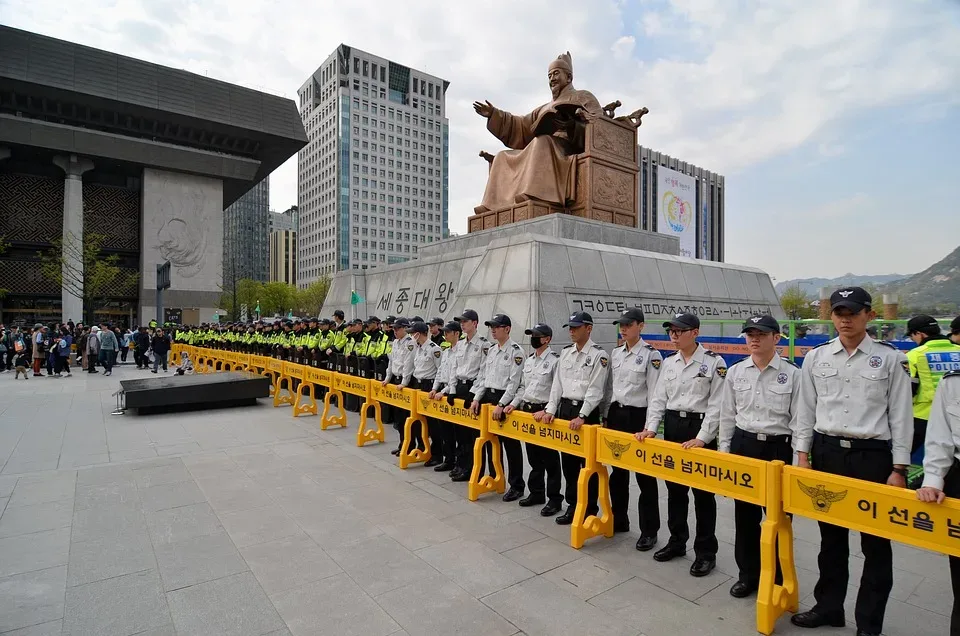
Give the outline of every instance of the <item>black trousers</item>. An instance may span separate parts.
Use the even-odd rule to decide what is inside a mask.
[[[410,416],[407,410],[391,405],[391,410],[393,425],[398,434],[398,449],[402,447],[405,421]],[[411,432],[414,434],[414,443],[411,447],[423,448],[419,425],[415,425]],[[399,388],[403,380],[403,377],[393,377],[390,384],[394,385]],[[418,439],[421,445],[415,446]]]
[[[749,585],[758,585],[761,567],[760,554],[761,525],[764,509],[760,506],[735,500],[735,557],[739,570],[739,580]],[[732,454],[769,461],[781,460],[787,465],[791,465],[793,454],[790,435],[771,436],[765,441],[758,440],[755,436],[736,427],[731,443],[730,450]],[[777,554],[776,584],[782,583],[782,572]]]
[[[478,431],[464,426],[454,425],[454,431],[456,463],[457,467],[468,473],[472,472],[473,464],[473,453],[474,443],[479,435]],[[464,400],[465,405],[468,409],[474,397],[471,391],[474,381],[458,379],[455,398]]]
[[[717,508],[715,494],[694,488],[693,493],[696,518],[696,532],[694,540],[694,550],[697,558],[714,560],[718,549],[716,534]],[[672,482],[665,482],[668,493],[668,528],[670,532],[669,544],[685,549],[689,538],[688,515],[690,487]],[[690,414],[696,416],[683,418],[673,411],[667,411],[664,418],[664,440],[673,442],[682,443],[695,438],[700,431],[702,420],[702,414]],[[717,446],[715,441],[705,447],[715,450]]]
[[[840,446],[839,439],[815,433],[812,449],[812,465],[816,470],[877,483],[885,483],[892,471],[892,453],[888,444],[879,440],[858,440],[851,442],[855,447],[847,448]],[[893,582],[891,541],[861,532],[861,546],[864,557],[864,564],[855,611],[857,628],[869,633],[881,633],[886,606]],[[816,602],[814,609],[821,613],[843,614],[849,576],[849,529],[819,521],[821,536],[821,548],[818,559],[820,576],[814,590]]]
[[[500,455],[501,465],[504,465],[503,459],[506,452],[507,482],[510,488],[523,492],[525,488],[523,454],[521,442],[514,439],[498,436],[500,443]],[[505,394],[503,390],[486,389],[481,404],[489,404],[494,408]],[[492,456],[492,446],[484,443],[483,451],[486,467],[490,474],[494,475]],[[480,474],[484,474],[483,467]]]
[[[525,445],[527,457],[531,468],[528,476],[527,483],[531,497],[544,499],[553,504],[559,505],[564,501],[561,492],[562,476],[560,455],[559,451],[543,447],[526,441]],[[534,404],[523,402],[519,409],[530,414],[545,410],[545,404]]]
[[[659,490],[656,477],[635,472],[636,481],[639,488],[638,507],[641,536],[655,537],[660,529]],[[636,433],[644,430],[647,408],[624,406],[614,402],[608,410],[607,426],[612,430],[630,433]],[[629,479],[630,471],[618,468],[612,468],[609,480],[612,507],[615,523],[628,522],[629,490]]]
[[[344,394],[344,409],[351,412],[359,412],[361,402],[360,397],[352,394]],[[351,355],[346,357],[345,364],[347,374],[356,377],[360,377],[357,356]]]
[[[442,445],[441,436],[437,433],[441,425],[441,421],[434,418],[427,418],[428,432],[431,445],[431,457],[440,457],[442,454]],[[423,441],[421,422],[418,420],[411,425],[411,433],[415,446],[421,450],[425,449],[425,445]],[[432,389],[434,378],[422,378],[424,379],[413,378],[410,384],[412,388],[428,392]]]
[[[445,463],[452,465],[456,465],[456,456],[455,425],[451,423],[441,420],[436,420],[436,426],[431,422],[431,451],[433,456],[440,459]],[[446,385],[442,383],[441,385],[441,391]],[[427,391],[432,390],[432,386],[428,389],[423,389]]]
[[[960,603],[957,602],[960,597],[960,558],[951,556],[949,559],[951,581],[954,600],[952,611],[950,629],[950,636],[960,636]],[[944,487],[944,493],[949,497],[955,498],[960,497],[960,463],[955,460],[953,465],[946,477]]]
[[[578,502],[577,486],[580,472],[585,465],[585,459],[577,456],[561,452],[561,467],[565,482],[565,498],[568,505],[571,509],[575,508]],[[594,475],[588,480],[588,500],[586,510],[586,515],[595,515],[599,512],[598,502],[598,478]],[[570,420],[578,417],[581,403],[576,403],[563,397],[560,402],[556,415],[559,419]],[[596,407],[586,420],[586,424],[596,424],[600,423],[598,411]]]

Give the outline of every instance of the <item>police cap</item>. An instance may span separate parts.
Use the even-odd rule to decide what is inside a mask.
[[[673,327],[678,329],[687,330],[700,329],[700,320],[696,315],[688,313],[681,313],[679,314],[675,314],[673,318],[663,323],[662,326],[667,329]]]
[[[632,307],[624,311],[621,315],[618,320],[614,321],[613,325],[635,323],[643,323],[645,319],[643,312],[639,307]]]
[[[577,312],[571,315],[567,323],[563,325],[564,328],[571,327],[579,327],[585,325],[594,325],[593,320],[591,315],[585,312]]]
[[[846,308],[854,312],[858,312],[865,309],[869,311],[872,307],[872,297],[867,291],[860,287],[853,286],[839,289],[835,291],[831,294],[830,301],[831,311],[841,307]]]
[[[552,337],[553,335],[552,328],[548,325],[544,323],[537,323],[534,327],[525,330],[525,334],[529,336],[546,337]]]
[[[755,315],[745,321],[741,333],[745,333],[750,330],[757,330],[765,332],[771,332],[778,333],[780,330],[780,326],[777,320],[772,315]]]

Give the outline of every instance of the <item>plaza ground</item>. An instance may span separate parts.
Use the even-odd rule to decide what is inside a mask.
[[[400,471],[390,453],[397,440],[390,429],[387,444],[355,447],[356,415],[350,415],[348,428],[320,431],[317,416],[292,419],[289,407],[274,408],[264,399],[257,407],[152,416],[111,416],[120,380],[150,375],[127,364],[116,368],[113,377],[75,373],[73,378],[14,380],[12,372],[0,375],[0,633],[20,636],[77,635],[305,635],[366,636],[455,634],[459,636],[568,635],[724,636],[754,634],[754,599],[735,600],[727,593],[736,576],[732,501],[719,497],[717,570],[700,580],[687,573],[693,555],[663,565],[636,550],[636,485],[632,484],[632,533],[590,540],[579,552],[569,547],[569,529],[489,493],[476,502],[466,500],[466,486],[423,466]],[[946,557],[896,544],[894,549],[895,581],[883,633],[891,635],[941,636],[948,632],[952,596]],[[811,607],[820,535],[815,523],[801,519],[795,524],[802,610]],[[856,533],[852,533],[846,628],[816,630],[822,635],[855,634],[853,606],[863,562]],[[809,634],[782,617],[776,634]],[[666,539],[666,492],[661,483],[661,546]]]

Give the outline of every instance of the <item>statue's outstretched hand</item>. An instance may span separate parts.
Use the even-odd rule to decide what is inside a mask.
[[[473,103],[474,110],[479,114],[485,118],[489,118],[493,115],[494,107],[490,102],[486,100],[482,103],[478,101]]]

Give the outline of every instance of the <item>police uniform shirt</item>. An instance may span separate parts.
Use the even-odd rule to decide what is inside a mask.
[[[931,408],[926,434],[925,455],[923,463],[924,473],[923,486],[943,490],[946,476],[955,461],[960,461],[960,372],[952,372],[945,375],[938,385]]]
[[[532,353],[525,360],[522,371],[520,387],[511,403],[515,409],[523,402],[534,404],[545,404],[549,401],[555,372],[560,355],[549,349],[545,349],[542,354]]]
[[[442,351],[439,345],[427,338],[422,345],[414,342],[414,350],[412,355],[406,357],[402,386],[409,386],[414,377],[418,380],[430,379],[434,380],[438,372]]]
[[[648,406],[646,430],[656,432],[666,410],[704,414],[700,431],[696,437],[705,444],[712,442],[717,436],[719,425],[719,417],[723,380],[727,371],[726,363],[720,355],[706,349],[699,342],[689,362],[684,361],[683,354],[679,351],[665,359],[662,364],[662,373]]]
[[[612,402],[616,402],[623,406],[640,407],[647,407],[649,398],[653,393],[659,377],[663,358],[659,351],[641,339],[628,351],[626,343],[616,348],[611,352]]]
[[[609,368],[609,355],[591,339],[586,342],[581,350],[577,350],[576,346],[572,344],[567,346],[561,351],[551,389],[550,398],[545,410],[552,415],[556,414],[561,398],[582,402],[579,407],[579,415],[588,416],[600,405],[604,397]]]
[[[449,377],[452,369],[455,352],[459,350],[455,344],[449,348],[445,349],[441,348],[440,364],[437,372],[433,386],[433,391],[439,391],[441,386],[449,383]]]
[[[761,371],[750,356],[730,366],[723,384],[719,425],[718,449],[722,452],[729,452],[735,428],[759,435],[793,435],[796,428],[800,383],[800,369],[780,356],[774,355],[769,364]]]
[[[906,356],[891,345],[877,342],[866,335],[852,355],[848,355],[838,337],[816,347],[805,356],[802,368],[799,410],[794,448],[799,452],[810,452],[814,431],[831,436],[855,439],[891,440],[893,464],[909,465],[913,434],[912,393]]]
[[[407,358],[412,356],[415,344],[411,336],[408,334],[401,338],[395,340],[389,358],[388,367],[386,375],[386,382],[391,382],[393,378],[399,378],[403,376]]]
[[[458,352],[451,360],[452,366],[446,391],[450,395],[456,394],[456,386],[460,380],[466,380],[475,381],[480,373],[481,365],[492,344],[484,337],[475,333],[473,338],[463,338],[457,346]]]
[[[474,399],[478,401],[482,399],[487,389],[504,390],[504,395],[500,398],[499,405],[504,406],[512,402],[517,393],[521,380],[524,358],[523,350],[514,340],[508,340],[501,346],[498,342],[494,342],[490,347],[485,357],[478,377],[472,389]]]

